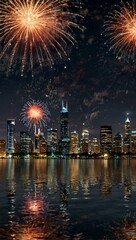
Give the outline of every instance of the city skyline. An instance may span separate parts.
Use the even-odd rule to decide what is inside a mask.
[[[129,118],[128,113],[126,119],[124,123],[124,131],[122,134],[121,131],[114,133],[112,126],[107,123],[107,125],[101,125],[99,131],[99,137],[94,137],[84,123],[82,127],[82,132],[81,134],[75,130],[71,131],[69,127],[69,113],[68,102],[62,101],[60,112],[60,124],[59,129],[48,127],[45,133],[43,126],[37,121],[37,117],[41,119],[41,112],[39,113],[39,104],[37,110],[37,105],[29,105],[32,112],[31,124],[34,124],[34,127],[30,130],[29,125],[27,125],[27,130],[25,131],[20,130],[19,137],[20,138],[16,138],[15,119],[7,119],[7,128],[6,141],[0,137],[0,147],[1,157],[10,156],[14,155],[21,156],[33,155],[39,157],[53,156],[57,156],[66,157],[64,156],[87,157],[93,155],[102,157],[113,154],[136,154],[136,130],[132,128]],[[41,105],[40,108],[41,111]]]
[[[103,122],[101,123],[103,124],[99,125],[98,129],[95,129],[96,134],[94,133],[94,129],[91,129],[91,126],[89,126],[84,122],[80,122],[80,126],[81,126],[80,130],[78,132],[78,127],[72,128],[74,127],[70,127],[73,125],[71,121],[72,116],[71,115],[71,114],[67,109],[69,109],[68,101],[66,101],[62,100],[60,107],[60,111],[63,112],[62,109],[67,112],[68,111],[69,115],[69,132],[73,132],[76,131],[81,137],[83,129],[84,128],[86,128],[89,132],[91,135],[91,137],[95,137],[100,138],[100,130],[101,126],[107,125],[108,125],[112,126],[113,135],[114,133],[114,135],[118,133],[119,132],[123,134],[124,134],[125,131],[124,126],[124,122],[121,123],[120,128],[120,130],[118,127],[118,131],[116,131],[116,127],[114,128],[113,126],[115,126],[114,124],[112,125],[108,122]],[[7,120],[13,119],[16,123],[16,136],[18,139],[20,132],[21,131],[27,131],[32,134],[35,130],[35,128],[30,129],[25,123],[24,124],[20,118],[20,121],[17,121],[16,118],[10,118],[9,116],[9,118],[5,120],[5,135],[0,134],[0,138],[6,139],[7,133],[7,129],[6,131],[7,125]],[[60,139],[61,138],[60,133],[60,121],[59,111],[58,114],[56,123],[54,122],[56,121],[52,120],[52,117],[50,112],[50,121],[48,117],[48,124],[44,126],[42,126],[41,131],[42,132],[46,134],[47,134],[49,128],[50,129],[57,129],[59,134]],[[131,119],[131,126],[132,130],[136,130],[136,126],[132,123],[134,123],[131,118],[131,115],[127,112],[124,116],[123,122],[124,121],[128,119]],[[65,104],[67,105],[66,109],[65,107],[63,109],[63,104]],[[18,128],[20,125],[21,122],[21,128]]]
[[[47,64],[42,71],[37,65],[35,68],[35,73],[33,78],[31,75],[28,62],[23,78],[21,76],[18,65],[16,67],[13,63],[13,68],[7,77],[6,67],[8,55],[5,56],[4,60],[0,62],[0,80],[1,78],[0,95],[1,100],[0,105],[1,114],[0,121],[0,135],[4,137],[6,134],[6,120],[9,118],[15,118],[17,123],[17,133],[23,126],[20,120],[20,113],[22,108],[26,102],[32,99],[39,99],[47,104],[51,114],[53,122],[52,124],[54,128],[58,128],[57,120],[59,122],[58,114],[62,99],[68,100],[69,104],[71,124],[70,125],[71,129],[76,129],[79,133],[84,121],[95,136],[99,135],[99,126],[109,123],[117,133],[121,128],[123,131],[123,121],[127,112],[130,112],[131,122],[134,128],[136,115],[135,96],[136,85],[135,80],[136,69],[135,68],[135,62],[131,62],[116,58],[116,54],[111,50],[109,52],[109,47],[106,43],[107,37],[103,34],[104,30],[104,24],[107,14],[114,11],[115,7],[113,0],[107,1],[97,0],[90,4],[88,0],[85,0],[79,13],[84,16],[83,24],[86,29],[82,32],[74,29],[74,35],[77,41],[76,46],[67,45],[67,57],[65,57],[60,61],[54,53],[54,65],[51,69]]]
[[[136,239],[136,100],[136,0],[16,0],[0,0],[0,184],[1,188],[0,195],[0,239],[42,239],[65,240],[71,239],[78,240],[127,240],[132,238]]]

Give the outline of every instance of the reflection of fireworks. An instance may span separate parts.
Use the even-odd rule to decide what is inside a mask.
[[[109,234],[109,235],[104,237],[105,240],[110,240],[108,239],[115,240],[136,240],[136,224],[135,217],[129,218],[131,217],[125,217],[125,218],[122,222],[117,224],[117,222],[114,226],[113,225],[111,230]]]
[[[134,4],[130,5],[129,3],[124,3],[122,2],[121,6],[117,6],[117,9],[112,13],[108,15],[104,25],[106,29],[105,32],[107,37],[108,35],[109,39],[109,42],[111,46],[110,50],[111,49],[113,49],[116,53],[117,51],[117,57],[122,58],[128,57],[129,58],[134,59],[134,57],[136,53],[136,10]]]
[[[37,195],[35,199],[35,196],[33,199],[31,196],[27,198],[29,199],[27,199],[25,205],[25,209],[24,209],[27,213],[28,211],[30,215],[30,213],[33,214],[37,214],[37,215],[41,213],[44,213],[45,209],[45,199],[40,195],[38,195],[38,197]]]
[[[22,119],[25,125],[26,125],[30,128],[34,126],[36,126],[40,128],[43,126],[47,125],[46,124],[49,120],[49,112],[47,107],[44,103],[40,101],[36,101],[32,100],[32,101],[27,102],[24,106],[22,110],[21,116],[22,114]]]
[[[49,63],[52,64],[53,60],[50,49],[54,49],[61,58],[61,52],[66,53],[63,45],[66,45],[68,41],[73,44],[75,40],[74,40],[72,32],[72,28],[78,28],[83,29],[77,22],[77,17],[82,17],[79,15],[68,11],[68,9],[80,5],[79,3],[68,0],[42,0],[44,1],[36,0],[10,0],[4,1],[0,0],[0,41],[4,43],[4,47],[0,55],[1,60],[6,52],[10,52],[9,68],[11,68],[16,55],[21,54],[22,64],[21,69],[23,73],[27,59],[30,59],[31,69],[33,69],[34,55],[36,54],[38,60],[41,66],[46,56]]]
[[[4,239],[11,240],[11,239],[18,240],[30,240],[41,239],[45,239],[46,235],[44,233],[44,226],[41,227],[38,223],[29,223],[23,224],[15,223],[14,226],[10,226],[10,224],[6,230],[6,228],[2,229],[0,229],[0,238],[1,236],[3,240]]]

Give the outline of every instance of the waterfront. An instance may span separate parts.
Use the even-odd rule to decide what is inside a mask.
[[[96,239],[122,239],[136,239],[135,224],[136,219],[135,215],[136,211],[135,205],[136,199],[136,159],[128,156],[116,157],[109,159],[28,159],[1,159],[0,162],[0,227],[0,239],[22,240],[47,239],[75,239],[73,240],[85,239],[89,240]]]

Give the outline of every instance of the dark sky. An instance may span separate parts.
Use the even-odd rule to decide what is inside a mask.
[[[119,131],[123,132],[123,127],[127,112],[129,112],[132,126],[132,130],[136,128],[135,118],[136,120],[136,103],[135,99],[136,83],[136,68],[135,63],[130,63],[124,60],[118,60],[113,52],[109,50],[109,46],[105,45],[106,39],[103,33],[104,29],[103,24],[107,13],[113,10],[115,4],[120,2],[120,0],[111,1],[111,0],[104,1],[100,0],[84,0],[84,4],[81,13],[85,17],[83,23],[86,29],[83,34],[79,29],[74,32],[77,43],[73,46],[67,45],[67,52],[68,56],[60,60],[54,55],[55,64],[53,68],[47,65],[41,70],[38,65],[35,66],[34,71],[34,75],[33,79],[29,70],[29,64],[26,69],[22,78],[17,64],[15,67],[9,74],[7,78],[6,67],[8,57],[5,57],[5,61],[0,61],[0,78],[1,82],[0,89],[0,138],[5,137],[6,135],[6,120],[9,118],[16,118],[16,131],[18,136],[19,131],[24,130],[25,128],[20,120],[20,116],[21,110],[24,104],[31,99],[40,100],[46,102],[51,114],[50,126],[59,128],[59,114],[62,99],[68,100],[69,104],[70,126],[70,130],[76,130],[81,132],[83,121],[90,130],[90,137],[99,136],[100,125],[112,125],[114,134]]]

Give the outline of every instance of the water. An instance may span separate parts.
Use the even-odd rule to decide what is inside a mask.
[[[64,239],[80,240],[84,239],[91,240],[111,240],[125,240],[136,239],[136,159],[128,157],[115,157],[111,159],[81,159],[26,159],[0,159],[0,240],[35,240],[39,239],[42,240],[46,239],[53,240]]]

